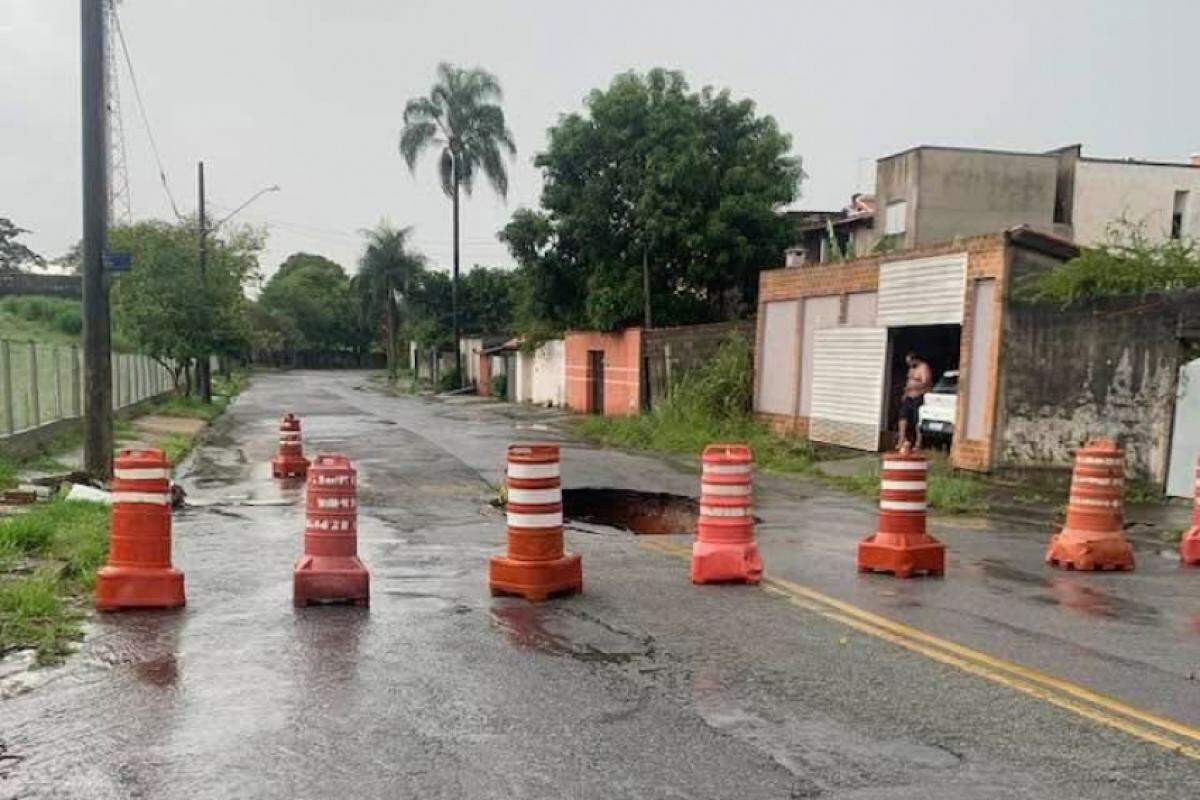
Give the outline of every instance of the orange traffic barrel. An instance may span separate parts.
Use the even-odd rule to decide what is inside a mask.
[[[137,450],[127,449],[120,452],[114,462],[109,550],[107,562],[98,572],[95,585],[95,603],[97,610],[108,611],[139,608],[171,608],[185,606],[184,575],[171,566],[171,524],[170,465],[164,453],[156,449]]]
[[[763,565],[754,537],[754,520],[752,504],[752,451],[744,444],[713,444],[706,447],[702,455],[701,497],[691,564],[691,579],[693,583],[735,582],[756,583],[761,579]]]
[[[306,519],[304,535],[304,553],[297,561],[294,570],[294,605],[300,607],[318,603],[348,603],[364,606],[369,605],[369,573],[357,555],[357,480],[356,471],[348,458],[339,454],[320,454],[308,468],[306,491]]]
[[[1190,566],[1200,565],[1200,458],[1198,458],[1194,474],[1194,501],[1191,527],[1184,535],[1180,544],[1180,558],[1183,563]]]
[[[559,445],[535,443],[510,445],[507,450],[506,486],[507,490],[507,550],[505,555],[489,559],[489,587],[492,595],[514,595],[535,602],[543,601],[552,596],[583,591],[581,556],[564,553],[562,528],[563,524]]]
[[[1046,562],[1053,566],[1071,570],[1132,570],[1135,564],[1132,548],[1123,535],[1124,453],[1113,440],[1099,439],[1090,442],[1076,452],[1065,526],[1052,538],[1046,556]]]
[[[289,412],[282,417],[279,427],[279,441],[277,453],[271,460],[272,476],[277,478],[305,477],[310,462],[304,457],[300,421],[293,413]]]
[[[927,505],[926,496],[929,461],[921,453],[884,453],[882,460],[878,525],[878,531],[858,544],[857,565],[860,572],[888,572],[899,578],[908,578],[918,574],[944,575],[945,546],[926,532]]]

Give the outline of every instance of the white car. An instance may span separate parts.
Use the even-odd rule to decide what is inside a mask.
[[[959,371],[951,370],[945,372],[926,395],[918,415],[920,432],[924,438],[944,438],[948,440],[953,436],[957,403]]]

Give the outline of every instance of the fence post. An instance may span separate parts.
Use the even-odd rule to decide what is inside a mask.
[[[53,350],[54,382],[54,395],[55,417],[58,421],[63,418],[62,388],[60,348],[56,346]]]
[[[2,382],[4,407],[6,418],[7,434],[12,435],[15,431],[15,425],[10,348],[9,341],[0,341],[0,382]]]
[[[79,350],[78,346],[72,344],[71,351],[71,375],[72,397],[72,417],[81,417],[81,368]]]
[[[31,427],[38,427],[41,423],[39,386],[39,372],[37,362],[36,342],[30,341],[28,345],[28,359],[30,379]]]

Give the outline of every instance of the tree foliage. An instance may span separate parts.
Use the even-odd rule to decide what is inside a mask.
[[[243,289],[258,278],[258,255],[264,244],[262,233],[250,227],[230,228],[222,235],[209,234],[206,275],[200,276],[197,237],[194,225],[175,225],[158,221],[148,221],[114,228],[109,234],[111,248],[132,253],[133,270],[115,281],[112,293],[115,315],[122,334],[126,335],[139,351],[159,359],[182,364],[210,353],[234,356],[242,354],[250,343]]]
[[[29,230],[18,227],[8,218],[0,217],[0,273],[7,272],[15,272],[28,265],[37,266],[42,266],[46,263],[44,258],[27,246],[17,241],[23,234],[30,233]]]
[[[258,300],[259,309],[287,322],[283,325],[268,325],[285,334],[284,349],[334,350],[343,349],[361,349],[366,343],[364,333],[359,324],[359,316],[351,297],[350,279],[340,265],[322,256],[306,253],[295,253],[288,257],[266,283]]]
[[[643,305],[642,258],[650,263],[652,316],[657,324],[682,324],[732,316],[753,303],[760,266],[775,262],[788,241],[788,223],[776,210],[794,199],[800,174],[799,162],[789,155],[791,142],[770,116],[757,116],[752,100],[734,100],[727,90],[691,92],[681,73],[657,69],[643,75],[633,72],[618,75],[607,90],[595,90],[588,96],[585,112],[566,115],[549,132],[549,147],[534,160],[545,176],[540,212],[519,211],[501,235],[522,268],[523,294],[517,305],[521,323],[566,326],[582,323],[607,330],[641,319]]]
[[[1124,295],[1137,296],[1200,286],[1200,247],[1194,239],[1168,239],[1156,242],[1147,235],[1145,225],[1122,219],[1108,226],[1105,243],[1099,247],[1083,249],[1079,256],[1055,267],[1038,277],[1031,291],[1024,291],[1035,299],[1057,302],[1064,305],[1099,297]]]

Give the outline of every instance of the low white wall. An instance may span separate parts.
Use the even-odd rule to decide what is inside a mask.
[[[524,354],[532,363],[529,401],[541,405],[552,405],[558,407],[564,405],[566,380],[565,367],[565,352],[563,340],[550,340],[545,343],[531,355]]]

